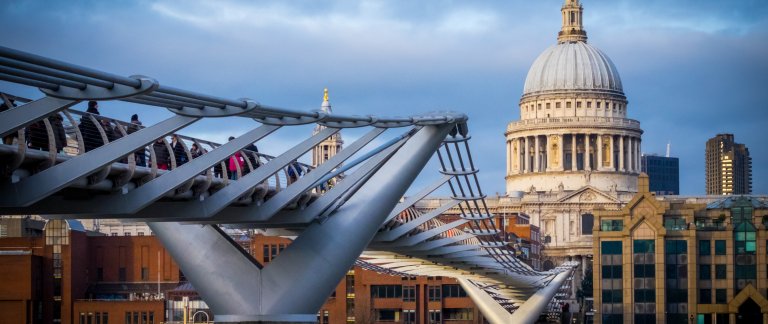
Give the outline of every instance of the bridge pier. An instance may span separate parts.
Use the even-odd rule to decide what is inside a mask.
[[[334,288],[373,238],[379,228],[454,125],[445,124],[424,126],[403,144],[344,204],[322,223],[316,222],[307,227],[275,260],[263,267],[215,225],[183,225],[179,223],[149,223],[149,225],[168,250],[183,272],[213,311],[217,322],[232,323],[312,323],[316,321],[316,314]]]

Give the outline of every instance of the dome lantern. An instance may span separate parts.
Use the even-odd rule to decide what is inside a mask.
[[[582,16],[583,18],[583,7],[580,5],[579,0],[566,0],[561,10],[562,14],[562,26],[561,30],[558,34],[558,44],[573,42],[587,42],[587,34],[583,27]]]

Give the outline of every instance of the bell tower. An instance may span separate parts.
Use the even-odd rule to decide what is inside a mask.
[[[339,132],[337,132],[316,146],[312,150],[312,164],[315,168],[335,155],[342,149],[343,141]],[[324,91],[323,101],[320,109],[325,113],[330,114],[332,113],[331,106],[329,99],[328,89],[326,88]],[[318,124],[313,131],[313,135],[318,133],[326,127]]]

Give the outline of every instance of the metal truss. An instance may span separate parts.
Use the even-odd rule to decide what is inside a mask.
[[[35,101],[0,92],[5,107],[0,114],[0,214],[40,214],[50,218],[120,218],[147,222],[215,313],[222,321],[312,322],[328,294],[353,264],[391,274],[452,276],[458,279],[494,324],[505,321],[521,311],[541,313],[575,263],[547,272],[534,271],[511,253],[485,203],[468,144],[467,116],[459,113],[441,112],[405,117],[354,116],[271,107],[249,99],[232,100],[163,85],[148,76],[120,76],[0,46],[0,80],[39,88],[45,96]],[[298,235],[294,242],[272,262],[264,266],[246,254],[219,228],[266,228],[287,230]],[[70,108],[86,100],[117,100],[169,110],[174,116],[147,127]],[[253,129],[225,144],[174,134],[204,118],[245,117],[256,121]],[[317,168],[295,162],[299,157],[342,129],[368,127],[370,131]],[[312,123],[323,125],[323,129],[274,157],[251,149],[251,144],[265,138],[280,128]],[[442,177],[413,196],[399,201],[434,153],[440,161]],[[448,185],[453,201],[424,214],[411,207],[438,188]],[[371,142],[389,129],[406,128],[400,135],[372,149]],[[460,218],[446,221],[438,217],[448,209],[459,209]],[[234,157],[234,170],[227,170]]]

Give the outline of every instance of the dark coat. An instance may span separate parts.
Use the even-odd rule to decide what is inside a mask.
[[[56,146],[57,152],[63,151],[63,148],[67,146],[67,139],[65,130],[63,124],[63,119],[58,113],[51,118],[51,125],[54,133],[54,137],[56,142]]]
[[[99,147],[104,144],[99,131],[95,124],[88,115],[83,115],[80,120],[79,129],[83,138],[83,140],[86,152],[90,151]]]
[[[170,166],[170,155],[165,143],[161,142],[162,143],[154,142],[153,146],[158,164],[165,164]]]

